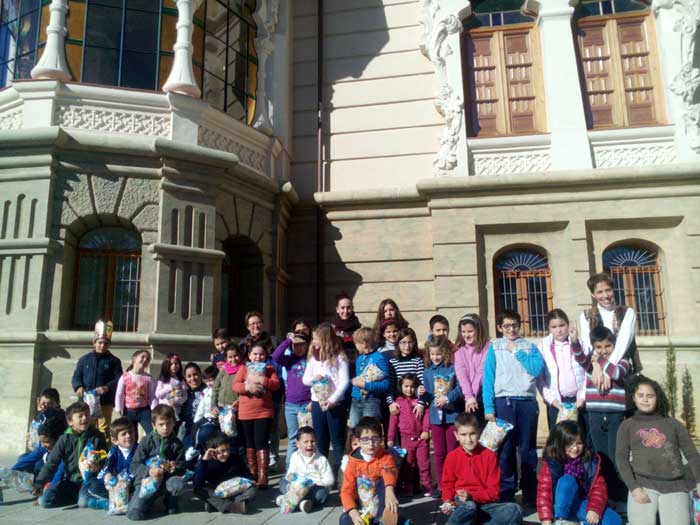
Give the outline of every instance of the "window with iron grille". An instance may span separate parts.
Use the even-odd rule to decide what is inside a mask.
[[[548,332],[545,319],[547,312],[553,308],[553,300],[551,288],[551,273],[546,256],[534,250],[517,249],[504,252],[494,262],[494,273],[496,301],[496,315],[506,309],[518,311],[522,318],[521,335],[526,337],[545,336]]]
[[[621,245],[606,250],[603,254],[603,261],[604,271],[610,274],[614,282],[615,299],[617,304],[629,306],[635,310],[637,318],[637,333],[643,336],[662,335],[666,334],[665,317],[661,280],[661,269],[658,263],[658,254],[654,251],[647,250],[633,245]]]
[[[78,249],[73,327],[79,330],[91,330],[96,320],[100,318],[112,320],[115,330],[119,331],[136,332],[138,327],[141,257],[141,241],[138,233],[122,228],[105,227],[92,230],[81,237]]]

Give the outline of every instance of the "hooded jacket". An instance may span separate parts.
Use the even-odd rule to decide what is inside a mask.
[[[340,495],[343,508],[346,513],[358,506],[359,497],[357,490],[357,477],[364,477],[368,478],[375,482],[381,479],[385,487],[390,486],[395,486],[397,481],[398,472],[394,458],[384,448],[378,448],[373,458],[369,461],[365,461],[362,456],[360,448],[356,448],[351,454],[346,468],[344,474],[344,478]]]
[[[181,441],[175,435],[175,431],[166,437],[162,437],[154,429],[139,443],[138,447],[131,463],[131,472],[135,477],[137,483],[147,476],[150,467],[145,464],[146,460],[159,455],[164,460],[176,462],[176,468],[172,475],[182,475],[185,471],[185,451]]]

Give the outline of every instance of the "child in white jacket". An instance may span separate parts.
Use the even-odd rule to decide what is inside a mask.
[[[554,309],[547,313],[545,318],[550,334],[544,338],[538,347],[543,357],[545,365],[543,372],[537,379],[537,386],[547,406],[547,416],[550,431],[556,424],[557,419],[564,404],[573,404],[577,411],[581,410],[585,403],[586,374],[584,369],[579,365],[574,356],[574,347],[580,347],[578,335],[574,326],[570,325],[566,313],[560,309]]]
[[[322,506],[325,502],[334,483],[334,478],[332,470],[327,458],[317,451],[315,430],[311,427],[305,426],[298,429],[296,441],[297,450],[292,454],[288,471],[285,477],[280,480],[279,487],[282,494],[286,493],[293,474],[313,480],[313,484],[307,494],[301,502],[299,508],[306,513],[310,512],[314,506]],[[283,502],[283,496],[278,496],[276,502],[279,507]]]

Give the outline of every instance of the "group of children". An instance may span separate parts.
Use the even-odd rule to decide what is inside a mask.
[[[514,494],[522,489],[522,506],[536,508],[544,525],[574,523],[620,525],[621,519],[607,499],[626,500],[629,523],[654,524],[658,513],[662,525],[690,522],[688,484],[684,477],[682,453],[700,490],[700,458],[683,426],[668,415],[668,401],[657,383],[642,376],[634,339],[636,319],[632,309],[615,305],[612,279],[599,273],[587,282],[596,306],[580,315],[581,335],[560,308],[547,313],[549,335],[537,346],[520,336],[520,314],[505,309],[496,317],[500,337],[489,341],[479,315],[469,313],[459,320],[457,340],[449,341],[449,321],[439,314],[430,319],[430,334],[420,350],[418,338],[392,299],[381,301],[373,328],[362,326],[353,311],[352,299],[344,294],[337,298],[335,319],[314,328],[300,318],[276,349],[257,311],[245,316],[249,335],[236,346],[223,328],[214,332],[211,365],[202,372],[196,362],[183,366],[176,353],[166,356],[157,381],[149,375],[150,352],[137,350],[126,373],[110,350],[111,324],[97,324],[94,350],[79,360],[72,384],[78,396],[95,395],[97,407],[78,401],[61,414],[56,393],[40,397],[39,445],[12,468],[36,472],[35,491],[42,506],[77,505],[110,509],[110,489],[117,481],[131,486],[127,517],[145,520],[156,499],[163,499],[166,511],[177,512],[177,497],[189,480],[208,511],[243,512],[257,490],[268,487],[268,470],[277,462],[279,417],[284,416],[290,441],[277,504],[286,512],[322,505],[337,482],[344,511],[340,524],[397,523],[398,496],[439,495],[449,524],[517,524],[523,519]],[[539,410],[537,391],[545,402],[550,431],[538,476],[536,438]],[[479,442],[484,426],[505,434],[499,444]],[[105,429],[114,444],[103,461],[86,453],[106,450]],[[137,446],[137,422],[146,434]],[[121,415],[110,423],[113,408]],[[429,461],[431,441],[435,465]]]

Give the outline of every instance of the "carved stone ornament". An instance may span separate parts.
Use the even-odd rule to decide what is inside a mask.
[[[502,175],[524,173],[528,173],[545,172],[551,170],[551,158],[549,152],[539,151],[514,153],[480,154],[474,153],[472,167],[474,175]]]
[[[279,0],[263,0],[258,3],[258,7],[253,14],[253,18],[257,25],[257,31],[255,41],[258,63],[258,74],[256,96],[257,102],[255,119],[252,125],[257,129],[268,132],[272,132],[272,124],[271,115],[269,114],[266,77],[267,62],[274,49],[272,38],[277,28],[280,5]]]
[[[200,127],[198,133],[198,145],[212,149],[232,153],[238,156],[241,163],[250,167],[261,173],[265,173],[265,167],[266,155],[262,152],[242,144],[232,136],[226,136],[208,128]]]
[[[434,103],[437,110],[445,119],[446,124],[440,139],[440,148],[433,162],[435,176],[447,176],[457,165],[457,151],[460,135],[463,125],[464,102],[460,94],[454,92],[449,83],[446,62],[447,57],[458,50],[453,50],[446,41],[449,36],[461,32],[463,27],[459,17],[442,9],[439,0],[422,0],[422,14],[420,19],[423,29],[420,50],[431,62],[435,66],[438,83],[437,97]]]
[[[653,0],[652,5],[653,12],[657,16],[660,9],[668,9],[675,10],[678,17],[673,26],[675,32],[680,32],[683,52],[683,65],[672,81],[670,87],[671,91],[682,99],[685,106],[685,110],[682,117],[686,133],[690,146],[695,152],[700,153],[700,103],[694,103],[695,95],[700,84],[700,69],[693,66],[693,62],[698,25],[700,25],[700,0]]]
[[[141,112],[119,111],[84,107],[75,105],[60,105],[56,111],[56,125],[74,129],[83,129],[115,133],[122,133],[160,137],[170,137],[170,116],[162,116]]]
[[[0,130],[10,130],[19,129],[22,127],[24,114],[23,113],[23,108],[19,107],[21,108],[11,110],[0,113]]]

